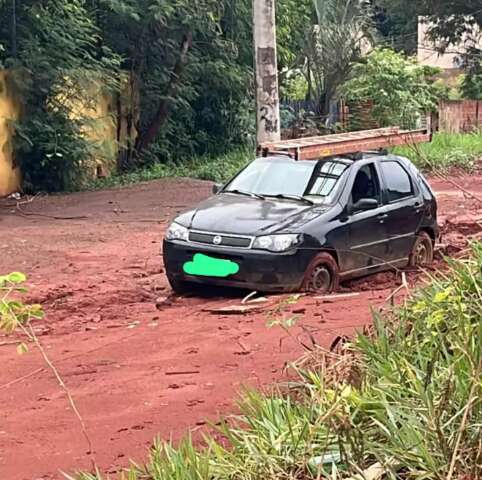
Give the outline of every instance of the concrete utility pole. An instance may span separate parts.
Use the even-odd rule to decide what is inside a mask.
[[[253,0],[253,26],[256,79],[257,137],[257,144],[276,141],[280,140],[280,120],[277,66],[276,43],[275,8],[275,0]]]

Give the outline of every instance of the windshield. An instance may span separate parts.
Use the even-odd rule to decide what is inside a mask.
[[[224,191],[237,190],[263,196],[277,196],[281,195],[302,196],[310,199],[317,203],[324,203],[328,204],[333,202],[341,183],[340,179],[347,170],[349,165],[340,161],[332,160],[318,161],[296,161],[289,158],[269,157],[256,159],[244,169],[225,187]]]

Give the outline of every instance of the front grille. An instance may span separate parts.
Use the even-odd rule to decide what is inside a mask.
[[[251,244],[252,240],[250,237],[245,237],[221,234],[210,233],[196,232],[189,232],[189,241],[199,243],[224,247],[249,248]]]

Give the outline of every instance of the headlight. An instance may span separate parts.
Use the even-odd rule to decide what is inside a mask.
[[[298,244],[300,240],[300,236],[297,234],[282,234],[278,235],[274,235],[262,236],[256,238],[253,244],[252,248],[255,248],[267,250],[275,252],[281,252],[289,250],[292,247]]]
[[[173,222],[168,228],[166,232],[165,237],[167,240],[175,240],[188,241],[188,238],[189,230],[185,227],[177,223]]]

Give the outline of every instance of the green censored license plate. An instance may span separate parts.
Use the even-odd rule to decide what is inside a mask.
[[[239,265],[234,261],[215,258],[202,254],[198,253],[193,256],[192,261],[184,262],[183,269],[186,274],[199,276],[226,277],[238,273],[239,269]]]

